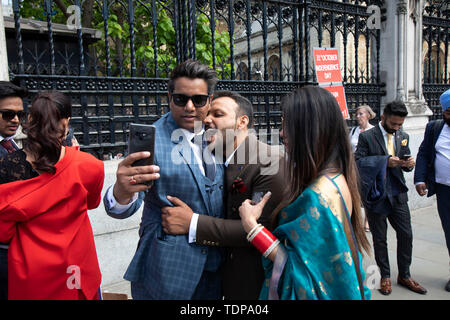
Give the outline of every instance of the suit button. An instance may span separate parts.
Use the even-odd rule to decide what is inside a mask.
[[[232,210],[234,212],[236,212],[236,208],[233,207]]]
[[[202,254],[206,255],[207,254],[207,250],[206,249],[202,249],[201,252]]]
[[[233,259],[233,254],[231,252],[230,256],[230,260]]]

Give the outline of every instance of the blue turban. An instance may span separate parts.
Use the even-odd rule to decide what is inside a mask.
[[[440,97],[440,103],[445,113],[446,109],[450,107],[450,89],[449,89],[443,93]]]

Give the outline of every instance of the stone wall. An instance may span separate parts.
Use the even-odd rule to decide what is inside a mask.
[[[135,252],[139,238],[138,231],[142,213],[142,208],[130,218],[121,220],[112,218],[107,215],[102,201],[97,209],[89,211],[89,215],[93,229],[97,251],[100,267],[102,274],[102,286],[119,282],[123,280],[123,276]],[[107,188],[115,182],[115,174],[119,160],[111,160],[109,161],[104,161],[105,169],[105,180],[102,192],[102,198],[105,193]]]

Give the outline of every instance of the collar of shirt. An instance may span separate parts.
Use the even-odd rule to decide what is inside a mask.
[[[386,132],[386,131],[382,125],[380,120],[379,125],[379,127],[384,137],[387,137],[388,132]],[[395,133],[392,135],[395,136]]]
[[[4,138],[4,137],[0,135],[0,141],[7,140],[5,141],[9,140],[13,140],[16,135],[15,133],[13,136],[11,136]]]
[[[235,148],[231,155],[228,157],[224,164],[225,167],[229,167],[228,166],[232,158],[238,149],[244,144],[245,140],[238,146],[236,147],[238,148]]]
[[[201,132],[195,133],[183,128],[180,128],[182,132],[189,142],[191,144],[193,144],[191,140],[195,137],[193,136],[202,135],[205,131],[203,126]]]

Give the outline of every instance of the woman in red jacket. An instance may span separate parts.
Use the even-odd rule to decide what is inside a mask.
[[[8,291],[9,299],[98,299],[101,277],[95,246],[93,233],[87,211],[99,206],[104,178],[104,170],[103,163],[92,156],[73,147],[64,146],[63,142],[68,130],[68,125],[71,114],[71,103],[66,95],[54,91],[39,94],[35,97],[29,110],[28,122],[23,124],[27,138],[23,149],[9,154],[0,160],[0,242],[10,242],[8,257]]]

